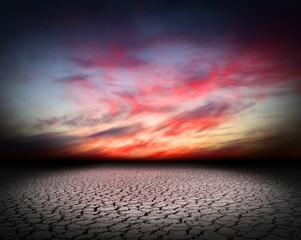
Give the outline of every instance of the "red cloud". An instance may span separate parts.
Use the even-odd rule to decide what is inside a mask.
[[[124,91],[124,92],[115,93],[127,102],[130,107],[130,115],[133,115],[137,113],[140,113],[143,109],[142,104],[141,106],[140,100],[139,102],[134,94],[127,93],[129,92]]]
[[[102,68],[124,68],[128,70],[133,70],[141,66],[144,66],[148,64],[148,62],[134,55],[133,53],[127,52],[125,50],[122,46],[119,46],[110,46],[108,50],[103,48],[99,46],[95,46],[95,49],[91,50],[94,52],[85,52],[85,55],[90,57],[75,57],[73,60],[76,64],[85,68],[95,68],[93,67]]]
[[[282,22],[278,25],[273,22],[266,25],[243,41],[239,40],[235,41],[234,39],[230,42],[222,59],[223,61],[223,66],[221,66],[221,77],[222,82],[221,87],[237,86],[260,87],[277,87],[277,84],[285,84],[292,87],[296,84],[300,86],[300,81],[297,79],[301,77],[301,54],[299,41],[292,38],[287,30],[288,26]]]
[[[241,104],[225,102],[211,102],[203,106],[197,108],[191,111],[184,112],[174,117],[167,120],[160,125],[157,129],[166,129],[165,134],[169,136],[182,134],[190,130],[200,131],[213,128],[226,121],[232,118],[237,113],[253,105],[253,103],[247,104]]]

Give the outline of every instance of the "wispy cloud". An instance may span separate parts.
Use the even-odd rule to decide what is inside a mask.
[[[92,127],[97,126],[101,124],[107,123],[111,123],[120,119],[122,115],[122,111],[115,114],[110,113],[112,112],[105,113],[98,117],[94,116],[95,112],[96,111],[90,111],[88,112],[84,112],[67,115],[57,117],[53,117],[46,119],[37,119],[35,123],[31,126],[34,128],[42,130],[54,126],[59,127],[57,126],[78,127]]]
[[[57,81],[57,82],[66,84],[70,84],[71,86],[80,87],[88,89],[94,89],[98,88],[89,80],[90,75],[88,74],[76,74],[78,75],[65,76],[67,77],[59,78]]]
[[[40,130],[48,128],[52,126],[58,125],[61,121],[61,118],[55,117],[51,117],[53,118],[45,119],[37,119],[35,123],[33,124],[33,128],[40,129]]]
[[[182,134],[188,132],[192,130],[197,132],[208,129],[211,129],[217,126],[230,120],[238,113],[254,105],[254,103],[247,103],[247,104],[232,102],[228,102],[220,100],[216,101],[212,101],[202,106],[198,107],[193,110],[183,112],[163,122],[158,128],[159,129],[165,128],[166,130],[165,135],[177,135]]]
[[[89,136],[88,138],[99,138],[104,137],[102,138],[117,137],[128,136],[132,136],[143,129],[141,125],[142,124],[133,124],[131,125],[119,127],[110,128],[106,130],[95,133]]]

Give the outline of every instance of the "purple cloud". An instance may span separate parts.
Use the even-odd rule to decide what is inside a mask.
[[[141,124],[132,124],[132,125],[120,127],[111,128],[103,131],[98,132],[89,136],[88,138],[92,138],[107,137],[119,137],[133,135],[137,133],[142,130],[142,128]]]

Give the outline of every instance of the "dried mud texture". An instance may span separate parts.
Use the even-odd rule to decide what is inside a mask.
[[[213,239],[217,240],[230,239],[236,240],[243,239],[301,239],[301,202],[300,173],[292,171],[284,174],[265,174],[261,172],[244,170],[192,167],[100,167],[51,171],[34,174],[8,182],[2,181],[0,203],[0,239],[127,239],[131,240],[172,239]]]

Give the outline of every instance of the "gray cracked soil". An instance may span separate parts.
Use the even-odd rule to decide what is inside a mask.
[[[235,240],[244,239],[301,239],[301,200],[300,170],[280,171],[273,173],[266,173],[262,171],[240,170],[228,168],[193,167],[136,167],[114,166],[98,166],[94,167],[43,171],[36,173],[30,173],[19,178],[2,175],[1,183],[0,210],[0,239],[128,239],[132,240],[165,239],[231,239]]]

